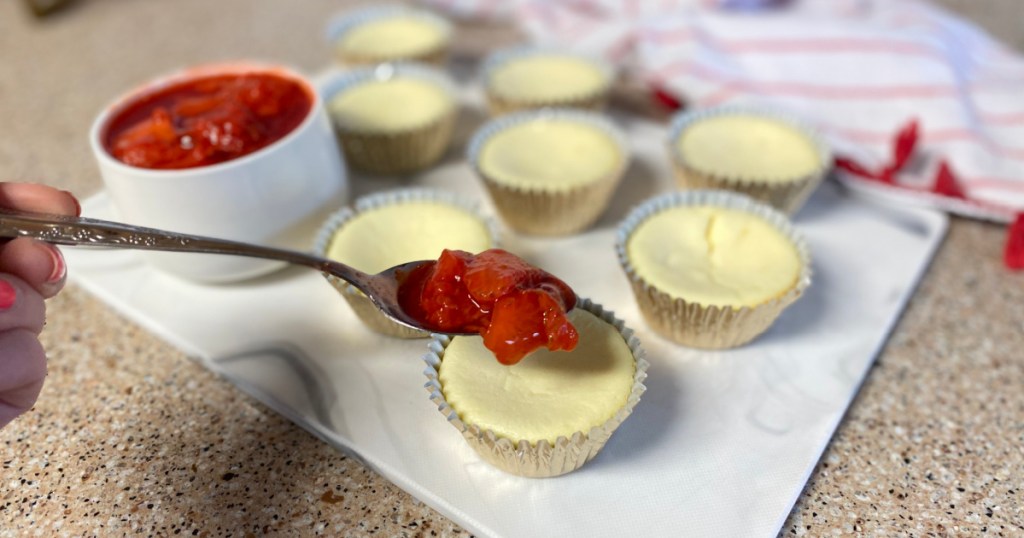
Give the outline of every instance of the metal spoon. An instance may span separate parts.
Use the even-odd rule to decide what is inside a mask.
[[[415,269],[435,262],[431,260],[414,261],[402,264],[373,275],[359,271],[343,263],[300,252],[233,241],[179,233],[90,218],[29,213],[0,209],[0,238],[30,237],[61,245],[82,245],[118,248],[231,255],[278,260],[292,264],[308,266],[346,281],[365,294],[387,316],[398,323],[411,328],[431,332],[438,332],[405,313],[398,300],[398,291],[405,278]],[[473,334],[469,333],[447,333],[452,334]]]

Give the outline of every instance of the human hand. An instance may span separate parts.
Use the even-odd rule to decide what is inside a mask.
[[[57,246],[30,238],[18,238],[0,241],[0,428],[33,406],[46,377],[46,356],[38,337],[45,323],[45,300],[57,294],[63,287],[66,277],[66,264]],[[0,208],[34,212],[78,216],[80,207],[73,194],[43,185],[0,182]]]

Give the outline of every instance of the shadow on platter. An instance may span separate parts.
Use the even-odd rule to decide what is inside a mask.
[[[330,384],[324,383],[330,377],[300,347],[287,342],[272,342],[210,360],[235,383],[248,385],[246,392],[262,392],[261,400],[271,399],[292,409],[299,415],[315,417],[322,427],[334,431],[338,430],[332,419],[330,410],[334,407],[338,399],[336,392]],[[271,396],[273,394],[288,394],[287,401]],[[274,378],[259,380],[254,379],[254,374]],[[267,383],[276,386],[266,391]]]
[[[829,325],[828,314],[830,307],[828,303],[829,287],[837,284],[832,281],[832,275],[824,272],[821,264],[815,264],[812,252],[812,282],[801,297],[783,311],[778,318],[766,331],[746,345],[752,346],[795,338],[809,334],[824,334],[821,330]]]
[[[642,458],[644,453],[654,448],[666,437],[670,424],[687,419],[682,405],[683,399],[680,395],[681,388],[671,374],[659,372],[659,364],[664,364],[663,360],[653,358],[648,354],[647,359],[650,363],[649,376],[644,382],[646,389],[632,413],[618,428],[598,455],[589,463],[575,473],[586,473],[588,469],[604,466],[633,465],[637,458]]]

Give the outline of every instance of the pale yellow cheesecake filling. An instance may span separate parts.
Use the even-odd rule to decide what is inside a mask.
[[[494,70],[490,76],[489,85],[493,92],[510,99],[533,101],[558,101],[597,93],[608,85],[607,77],[599,68],[583,59],[570,56],[546,55],[537,55],[510,60]]]
[[[447,37],[443,29],[425,19],[409,16],[395,16],[368,21],[349,30],[337,41],[336,46],[343,53],[379,58],[402,58],[420,55],[442,47]]]
[[[616,170],[622,164],[624,157],[611,136],[599,128],[575,121],[556,119],[536,119],[522,122],[500,130],[485,142],[478,157],[478,164],[482,172],[494,181],[512,187],[553,191],[563,191],[603,179]]]
[[[376,80],[361,83],[339,93],[329,100],[328,109],[335,122],[343,129],[368,132],[391,132],[422,127],[444,116],[454,107],[453,100],[444,89],[430,82],[418,79],[400,77],[381,81]]]
[[[491,236],[485,222],[481,218],[462,208],[442,203],[423,201],[415,201],[383,206],[360,213],[341,226],[329,243],[326,254],[328,258],[344,262],[363,272],[375,273],[402,263],[418,260],[437,259],[445,248],[462,250],[477,253],[492,247]]]
[[[798,180],[819,170],[821,166],[821,155],[812,140],[798,129],[779,120],[751,115],[736,114],[713,116],[694,123],[683,131],[676,142],[677,148],[686,163],[695,170],[727,177],[762,181],[779,182]]]
[[[743,211],[709,206],[690,207],[682,206],[660,211],[637,226],[627,241],[627,256],[639,276],[655,288],[675,298],[706,305],[741,307],[758,305],[781,296],[796,285],[801,269],[801,259],[793,242],[764,219]]]
[[[583,309],[570,311],[570,319],[579,332],[579,343],[572,352],[552,352],[542,348],[511,367],[500,364],[477,336],[456,336],[446,348],[439,370],[439,377],[446,400],[467,425],[474,425],[516,442],[520,440],[535,442],[546,439],[553,444],[559,436],[571,437],[574,432],[586,432],[612,418],[626,403],[632,388],[636,364],[631,351],[619,332],[611,325]]]

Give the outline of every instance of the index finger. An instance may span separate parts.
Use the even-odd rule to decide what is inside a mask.
[[[77,199],[69,192],[57,189],[46,185],[30,183],[14,183],[0,182],[0,208],[4,208],[31,212],[75,216],[80,215],[81,209]]]

